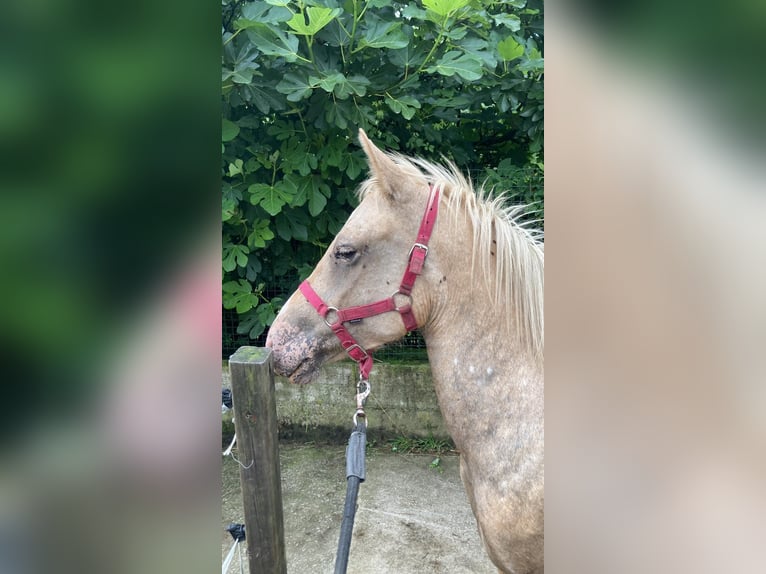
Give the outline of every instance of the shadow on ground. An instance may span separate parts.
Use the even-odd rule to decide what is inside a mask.
[[[349,574],[434,574],[438,573],[493,574],[497,572],[483,550],[472,513],[459,477],[458,456],[442,454],[439,468],[432,468],[433,455],[397,454],[383,448],[369,450],[367,458],[367,480],[361,485],[348,570]],[[281,443],[280,450],[288,573],[332,574],[345,494],[345,446],[313,446]],[[222,524],[224,528],[231,522],[244,523],[237,462],[228,457],[223,462],[223,487]],[[227,554],[232,538],[224,531],[222,535],[222,555]],[[236,556],[229,572],[239,572],[239,564]]]

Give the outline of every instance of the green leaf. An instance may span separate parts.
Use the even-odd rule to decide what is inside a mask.
[[[287,101],[297,102],[307,97],[311,94],[313,87],[307,78],[298,75],[294,73],[286,73],[283,78],[276,86],[276,90],[281,93],[287,95]]]
[[[269,26],[258,22],[254,22],[247,28],[246,33],[251,42],[265,55],[284,57],[289,62],[294,62],[298,57],[298,51],[299,41],[298,37],[287,34],[278,28]]]
[[[238,203],[236,199],[229,197],[222,197],[222,221],[225,222],[231,219],[234,215],[238,206]]]
[[[287,25],[294,30],[296,34],[302,35],[313,36],[323,28],[329,24],[333,19],[341,13],[341,9],[334,9],[323,7],[312,6],[305,9],[305,12],[294,14],[292,18],[287,21]]]
[[[516,41],[516,39],[510,36],[498,43],[497,47],[499,55],[505,60],[508,61],[513,60],[523,55],[525,50],[523,45]]]
[[[230,243],[226,243],[223,247],[222,266],[224,270],[228,272],[232,271],[237,267],[245,267],[247,263],[248,255],[250,251],[248,247],[244,245],[233,245]]]
[[[327,204],[327,199],[320,189],[321,188],[321,184],[319,185],[315,185],[310,189],[308,190],[309,198],[308,205],[310,216],[315,217],[321,213]]]
[[[264,248],[267,242],[275,238],[275,236],[269,225],[269,221],[265,220],[256,220],[253,225],[253,229],[248,237],[248,246],[252,249],[257,249]]]
[[[329,93],[333,91],[337,84],[342,83],[346,81],[345,76],[341,73],[337,72],[320,78],[315,76],[309,76],[308,80],[311,86],[317,85],[325,91]]]
[[[497,14],[492,16],[496,24],[504,26],[508,28],[513,32],[519,31],[521,27],[521,20],[517,15],[513,14]]]
[[[235,22],[235,28],[244,28],[249,27],[253,24],[272,24],[286,21],[292,17],[292,13],[287,7],[270,5],[265,2],[247,2],[242,5],[241,11],[243,18],[239,19]]]
[[[347,99],[352,93],[358,96],[364,96],[370,82],[365,76],[357,75],[346,78],[342,73],[335,73],[321,79],[310,77],[309,80],[313,84],[317,84],[328,92],[333,92],[341,100]]]
[[[260,336],[265,329],[265,325],[261,321],[255,311],[252,309],[240,317],[239,323],[236,330],[240,334],[247,334],[250,338],[254,339]]]
[[[471,0],[423,0],[423,6],[429,10],[440,16],[447,16],[468,5]]]
[[[304,211],[291,210],[285,213],[286,218],[288,219],[293,237],[298,240],[303,241],[308,241],[308,229],[307,225],[309,220]]]
[[[456,74],[469,81],[474,81],[482,78],[482,67],[481,62],[469,54],[465,54],[458,51],[449,51],[433,66],[427,68],[427,72],[432,73],[435,71],[444,76],[452,76]]]
[[[265,115],[269,114],[271,110],[279,111],[285,108],[284,99],[274,94],[271,86],[266,87],[258,86],[252,84],[245,87],[252,101],[261,113]]]
[[[385,102],[391,110],[398,114],[400,114],[407,120],[411,119],[414,115],[417,109],[421,108],[420,102],[412,96],[403,96],[399,98],[394,98],[387,95]]]
[[[238,125],[223,117],[222,122],[222,142],[227,142],[232,140],[238,136],[240,129]]]
[[[287,174],[284,179],[291,181],[295,189],[290,201],[290,207],[301,207],[308,201],[308,188],[310,187],[312,179],[311,177],[298,177],[293,174]],[[312,159],[315,168],[316,166],[316,155],[309,153],[303,154],[303,158],[308,164]]]
[[[240,159],[236,159],[233,163],[229,163],[228,168],[228,176],[233,177],[237,175],[241,175],[243,172],[243,161]]]
[[[271,215],[274,216],[280,212],[282,207],[290,200],[289,194],[285,193],[278,185],[272,186],[265,184],[253,184],[249,186],[248,191],[250,194],[250,202],[254,205],[259,205]]]
[[[408,19],[425,20],[426,18],[427,12],[414,4],[408,4],[402,12],[402,16]]]
[[[467,54],[478,60],[482,61],[487,68],[494,69],[497,65],[497,57],[493,51],[488,50],[489,44],[486,40],[474,37],[469,37],[460,43],[460,48]]]
[[[223,293],[223,307],[229,309],[236,308],[237,313],[241,314],[246,312],[253,308],[258,302],[258,295],[253,293],[252,287],[249,282],[244,279],[240,279],[237,281],[230,281],[223,283],[222,289]]]
[[[528,52],[527,56],[517,68],[523,72],[542,72],[544,68],[544,60],[541,54],[537,48],[531,48]]]
[[[365,31],[365,35],[360,43],[360,47],[399,49],[403,48],[409,44],[409,39],[401,29],[401,22],[396,22],[386,21],[379,19],[375,19],[370,27]]]
[[[425,55],[422,51],[418,51],[414,46],[408,45],[401,49],[389,52],[389,61],[400,68],[413,67],[420,64],[424,59]]]

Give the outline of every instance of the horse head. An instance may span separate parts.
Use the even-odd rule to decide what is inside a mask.
[[[346,355],[345,346],[353,358],[366,355],[385,344],[400,339],[407,331],[422,325],[429,313],[429,290],[427,286],[438,274],[433,255],[414,283],[411,293],[401,293],[402,277],[409,268],[413,248],[429,196],[429,181],[417,168],[380,151],[360,129],[359,139],[370,164],[370,177],[360,188],[360,202],[303,285],[288,299],[269,330],[266,345],[273,350],[275,371],[296,383],[307,383],[313,380],[322,364],[338,360]],[[344,322],[343,326],[350,338],[342,347],[337,330],[344,311],[373,303],[382,305],[384,312]],[[401,314],[406,307],[409,317]],[[438,194],[434,202],[438,209]]]

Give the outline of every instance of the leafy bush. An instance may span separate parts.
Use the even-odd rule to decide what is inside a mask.
[[[224,306],[240,314],[238,332],[257,338],[271,321],[285,297],[307,275],[356,204],[354,191],[366,173],[366,162],[355,137],[360,126],[380,145],[409,155],[437,159],[446,156],[477,179],[487,179],[498,188],[521,189],[520,202],[542,200],[543,84],[543,17],[541,0],[423,0],[419,2],[395,2],[391,0],[270,0],[250,2],[223,0],[223,60],[222,191]]]

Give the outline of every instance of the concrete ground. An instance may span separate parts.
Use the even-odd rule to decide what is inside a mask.
[[[450,573],[493,574],[497,572],[483,550],[473,516],[460,479],[457,455],[442,455],[438,468],[432,468],[433,455],[401,454],[391,452],[387,447],[369,448],[366,463],[367,480],[361,484],[348,568],[349,574],[415,574]],[[282,443],[280,450],[288,573],[332,574],[345,494],[345,446],[313,446]],[[224,528],[231,522],[244,523],[237,462],[228,457],[223,461],[223,493],[222,524]],[[233,540],[225,530],[222,535],[222,557],[226,554]],[[239,572],[239,560],[235,557],[229,572]]]

